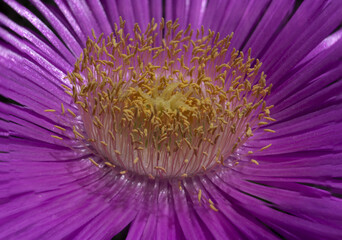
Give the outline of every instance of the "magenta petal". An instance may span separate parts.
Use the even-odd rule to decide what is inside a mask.
[[[22,16],[32,23],[53,45],[57,48],[64,57],[72,62],[74,58],[72,55],[58,38],[42,21],[37,18],[28,10],[24,7],[12,0],[6,0],[6,4],[7,3],[17,12]]]
[[[101,29],[99,33],[98,34],[102,33],[102,31],[105,35],[109,35],[113,30],[112,25],[113,27],[113,23],[108,20],[104,7],[99,0],[93,0],[89,1],[89,6],[92,10],[94,14],[94,16],[99,24],[99,26]]]
[[[228,235],[234,238],[239,238],[239,234],[234,227],[222,212],[216,212],[210,208],[206,202],[205,202],[204,198],[212,198],[210,190],[206,193],[206,189],[196,180],[192,182],[188,181],[185,183],[185,187],[191,200],[195,210],[196,214],[203,222],[211,233],[215,239],[223,239]],[[201,200],[201,204],[199,204],[197,189],[201,189],[202,193],[203,200]],[[218,199],[214,198],[211,200],[215,201]],[[221,207],[217,205],[218,209]]]
[[[64,20],[69,23],[69,25],[73,30],[75,34],[81,41],[85,41],[86,39],[85,32],[83,32],[75,17],[73,16],[71,11],[68,7],[66,3],[62,0],[55,0],[56,4],[60,10],[63,14],[65,19]],[[82,42],[80,42],[78,43],[82,46],[86,45]]]
[[[132,5],[134,13],[134,16],[136,20],[135,23],[138,23],[142,29],[144,29],[146,28],[148,23],[152,18],[150,15],[149,3],[148,0],[132,0]]]
[[[137,216],[131,224],[127,239],[135,239],[139,238],[144,239],[148,239],[151,237],[150,233],[155,231],[155,239],[184,239],[183,234],[178,222],[174,209],[173,201],[170,194],[171,189],[169,185],[165,182],[161,182],[156,185],[154,189],[149,189],[155,192],[158,191],[158,199],[149,197],[145,199],[146,208],[141,209]],[[154,210],[148,209],[150,208],[154,208]]]
[[[193,210],[193,206],[190,201],[188,203],[186,193],[184,190],[180,190],[176,184],[172,187],[174,199],[175,209],[177,216],[179,222],[185,237],[189,239],[193,238],[198,239],[208,239],[213,238],[212,234],[208,230],[207,228],[201,221],[197,216],[194,209]]]
[[[61,37],[63,41],[72,51],[76,56],[79,55],[82,50],[81,47],[77,41],[69,30],[58,18],[58,16],[55,16],[53,12],[48,9],[41,1],[37,0],[35,0],[34,3],[37,7],[53,26],[54,28],[58,33]]]
[[[118,0],[117,5],[119,16],[121,16],[126,23],[125,25],[128,32],[132,33],[131,29],[133,29],[134,25],[134,24],[136,21],[132,4],[131,0],[127,0],[129,1],[119,1]]]
[[[81,28],[84,35],[86,36],[90,36],[92,35],[91,30],[92,28],[95,32],[98,36],[101,32],[100,28],[96,20],[95,19],[93,14],[91,10],[87,4],[83,1],[79,1],[71,0],[72,1],[67,1],[67,3],[78,24]],[[83,41],[86,39],[82,39]]]

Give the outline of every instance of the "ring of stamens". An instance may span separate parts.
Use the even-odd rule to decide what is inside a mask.
[[[264,73],[259,74],[261,63],[251,57],[250,49],[246,58],[243,53],[234,49],[227,55],[233,33],[220,41],[220,36],[211,31],[205,36],[203,27],[195,33],[191,26],[179,31],[177,21],[157,24],[152,21],[143,33],[136,23],[132,36],[124,33],[124,21],[120,22],[120,27],[115,26],[115,32],[105,38],[102,33],[98,38],[93,33],[93,40],[88,38],[85,49],[76,63],[73,71],[67,75],[73,89],[69,92],[78,108],[84,124],[85,134],[80,134],[74,126],[75,136],[87,139],[110,167],[119,166],[125,170],[152,177],[181,177],[192,176],[208,170],[216,165],[221,164],[253,135],[252,130],[261,121],[273,120],[269,117],[271,107],[267,107],[264,98],[270,91],[271,86],[267,86]]]

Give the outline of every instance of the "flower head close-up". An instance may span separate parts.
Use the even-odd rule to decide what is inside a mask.
[[[22,1],[4,0],[0,7],[0,239],[267,239],[342,239],[342,0],[298,1],[284,0],[186,0],[57,0],[53,1],[29,0]]]

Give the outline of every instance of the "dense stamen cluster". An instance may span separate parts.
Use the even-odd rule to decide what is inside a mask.
[[[177,21],[157,24],[152,21],[143,33],[136,23],[132,36],[124,33],[124,22],[121,21],[120,27],[115,26],[115,32],[104,38],[102,33],[98,38],[93,34],[94,40],[88,39],[83,53],[76,63],[73,71],[67,77],[73,87],[69,93],[79,107],[86,134],[79,133],[74,126],[74,136],[88,140],[104,160],[106,165],[113,167],[120,166],[124,173],[130,171],[154,177],[187,177],[207,170],[218,164],[224,164],[225,159],[229,156],[252,135],[252,128],[273,119],[269,117],[269,108],[263,99],[270,90],[270,86],[266,87],[265,74],[258,74],[261,63],[251,57],[251,50],[247,56],[234,49],[227,54],[233,34],[220,40],[220,36],[211,31],[205,36],[203,28],[195,33],[190,26],[184,30],[178,30]]]

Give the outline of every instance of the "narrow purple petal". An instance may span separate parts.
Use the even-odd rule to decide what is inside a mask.
[[[77,22],[81,28],[84,35],[87,36],[92,36],[92,34],[91,30],[92,28],[95,32],[97,36],[101,34],[101,30],[99,26],[92,13],[91,9],[89,9],[89,6],[84,2],[86,1],[82,1],[70,0],[72,1],[68,1],[64,4],[68,4],[69,7],[71,11]],[[83,41],[85,40],[84,38]]]
[[[112,25],[113,27],[113,22],[109,22],[105,11],[104,8],[99,0],[93,0],[89,1],[89,8],[93,11],[94,15],[94,16],[97,20],[98,23],[100,23],[102,24],[99,24],[100,30],[101,32],[97,34],[104,33],[106,37],[107,36],[110,35],[113,30]]]
[[[59,51],[68,61],[69,62],[73,62],[74,58],[74,57],[71,53],[65,46],[51,30],[39,19],[34,16],[31,12],[21,5],[20,5],[16,2],[12,0],[6,0],[5,2],[8,4],[17,12],[23,17],[27,19],[29,21],[52,43],[55,48],[59,50]]]
[[[152,19],[150,15],[149,3],[148,0],[132,0],[132,5],[134,13],[135,21],[134,23],[138,23],[139,25],[142,29],[146,29],[147,25],[151,20]]]
[[[66,26],[61,22],[55,14],[51,11],[39,0],[34,0],[33,2],[35,5],[40,11],[47,19],[57,32],[69,49],[71,49],[74,55],[77,56],[81,53],[82,49],[78,42],[70,32]]]

